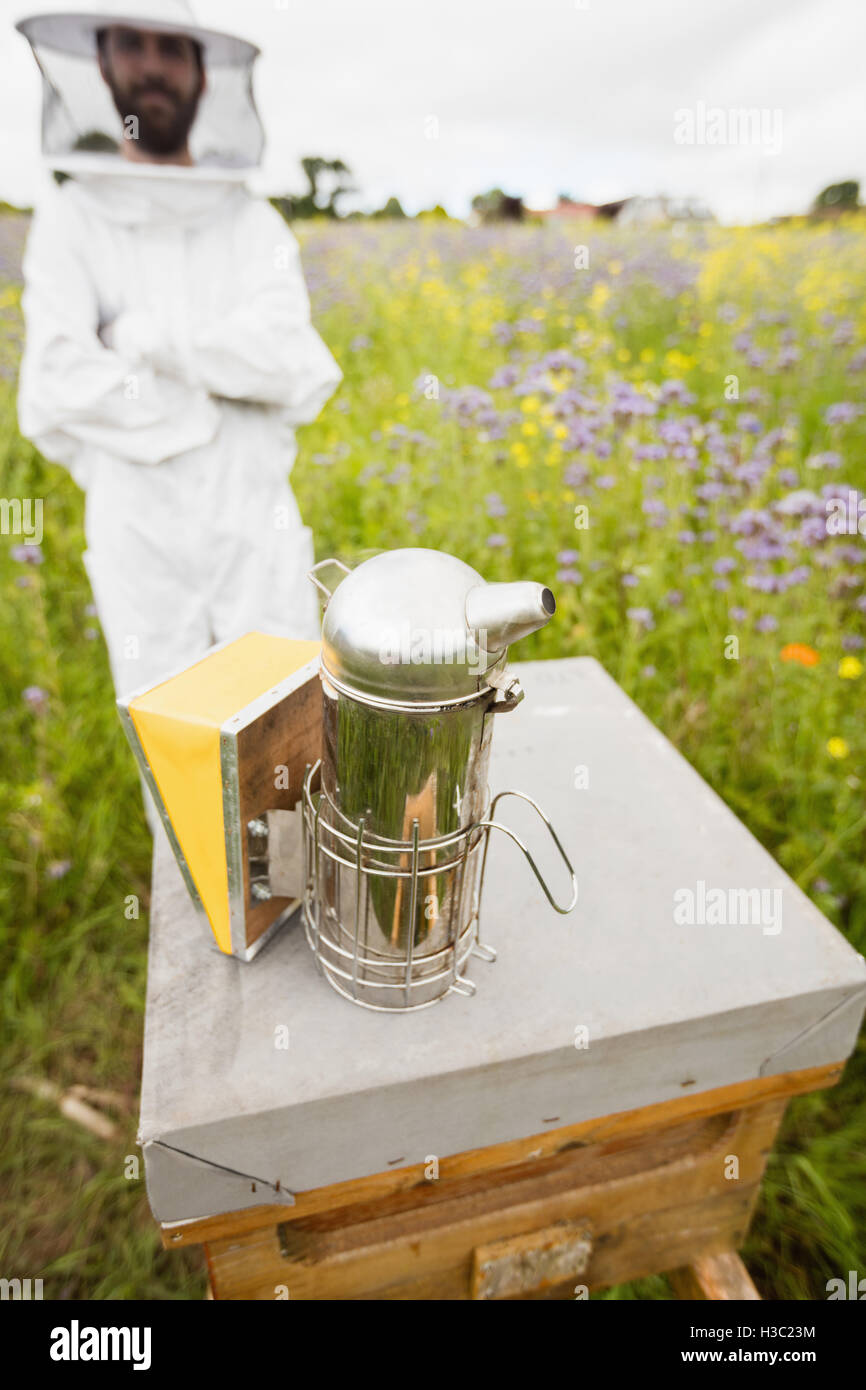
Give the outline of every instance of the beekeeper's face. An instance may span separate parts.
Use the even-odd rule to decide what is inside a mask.
[[[193,39],[181,34],[157,33],[113,24],[100,35],[99,52],[100,71],[112,94],[116,107],[124,122],[126,137],[134,147],[128,151],[129,155],[165,159],[187,155],[187,140],[205,84],[205,78],[200,49]]]

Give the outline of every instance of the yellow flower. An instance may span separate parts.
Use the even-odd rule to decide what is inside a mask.
[[[529,437],[537,435],[539,431],[538,426],[535,422],[528,420],[523,423],[520,431],[525,435]]]
[[[613,276],[619,275],[622,271],[623,267],[622,263],[616,260],[612,260],[608,265],[608,273]]]
[[[556,440],[564,440],[568,438],[569,432],[567,427],[562,424],[558,424],[554,429],[553,433]]]
[[[540,407],[540,402],[538,397],[534,396],[528,396],[522,401],[521,409],[528,414],[537,412]]]
[[[644,363],[649,363],[655,361],[655,353],[653,349],[645,348],[640,352],[640,361]]]
[[[623,347],[617,350],[617,359],[621,362],[625,363],[631,360],[631,354],[629,350]]]
[[[837,736],[829,739],[826,746],[828,752],[834,759],[843,759],[848,756],[850,751],[849,746],[845,740]]]
[[[838,668],[838,673],[841,678],[846,679],[855,679],[859,678],[863,671],[863,665],[856,657],[850,656],[846,656],[840,660]]]

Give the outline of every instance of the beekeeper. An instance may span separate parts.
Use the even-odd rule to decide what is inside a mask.
[[[127,694],[189,664],[210,646],[255,628],[306,639],[320,636],[316,591],[304,575],[314,561],[313,544],[287,480],[296,453],[294,427],[314,419],[341,379],[340,368],[312,325],[296,239],[271,205],[250,195],[244,179],[260,162],[264,136],[252,96],[252,67],[259,50],[245,40],[198,27],[185,0],[103,0],[101,14],[40,14],[18,22],[43,72],[43,153],[56,178],[35,214],[24,261],[26,334],[18,400],[20,428],[47,457],[65,466],[85,492],[86,568],[103,629],[117,693]],[[154,809],[144,796],[152,828]]]

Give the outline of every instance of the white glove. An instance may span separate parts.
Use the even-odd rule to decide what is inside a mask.
[[[180,363],[166,332],[155,316],[146,310],[131,310],[123,312],[115,319],[100,330],[100,336],[105,346],[133,365],[144,364],[161,373],[172,376],[181,375]]]

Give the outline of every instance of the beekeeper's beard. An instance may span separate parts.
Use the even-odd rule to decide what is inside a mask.
[[[203,88],[203,83],[191,97],[185,98],[160,79],[154,77],[125,90],[119,88],[109,71],[105,71],[104,76],[124,125],[125,138],[134,139],[143,152],[161,158],[186,152],[188,136],[194,122]],[[148,92],[159,92],[171,101],[172,110],[148,111],[143,100]]]

